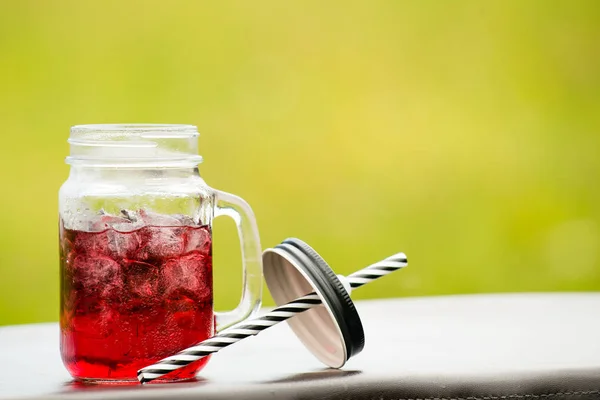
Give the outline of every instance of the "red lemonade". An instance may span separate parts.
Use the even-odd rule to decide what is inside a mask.
[[[107,223],[105,229],[91,232],[66,229],[61,222],[60,236],[61,290],[60,308],[61,350],[64,363],[74,377],[103,380],[136,380],[137,370],[212,336],[214,328],[212,281],[212,251],[211,232],[209,226],[168,226],[146,225],[129,230],[119,230]],[[208,357],[163,377],[169,380],[191,379],[207,363]]]

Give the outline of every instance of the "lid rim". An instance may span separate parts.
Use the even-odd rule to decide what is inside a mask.
[[[348,354],[347,359],[348,359],[358,354],[363,350],[365,342],[364,329],[359,315],[348,293],[341,282],[338,277],[327,263],[311,246],[297,238],[288,238],[282,242],[291,245],[301,251],[325,274],[328,279],[322,279],[321,282],[325,284],[330,284],[334,286],[333,290],[339,302],[339,308],[333,312],[340,313],[339,318],[336,314],[336,320],[342,329],[343,334]],[[316,278],[323,278],[321,275]]]

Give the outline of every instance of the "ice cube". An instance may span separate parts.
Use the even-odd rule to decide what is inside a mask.
[[[118,223],[113,226],[115,230],[122,231],[131,231],[136,230],[144,226],[145,223],[139,211],[128,210],[123,208],[121,211],[121,216],[126,220],[121,223]]]
[[[127,222],[125,223],[118,223],[113,225],[112,227],[115,231],[122,232],[130,232],[134,231],[138,229],[143,225],[139,225],[135,223]]]
[[[80,288],[87,292],[97,292],[107,294],[112,291],[117,290],[122,286],[121,279],[121,267],[117,262],[110,258],[105,256],[86,254],[80,254],[75,257],[73,261],[73,279],[78,283]]]
[[[187,215],[181,214],[176,214],[172,216],[177,219],[183,226],[196,226],[198,225],[193,218]]]
[[[106,214],[103,215],[97,220],[91,222],[93,231],[100,231],[112,228],[116,225],[120,225],[125,224],[131,225],[131,221],[127,219],[122,217]]]
[[[75,236],[73,245],[75,249],[78,253],[85,253],[91,255],[108,255],[110,254],[108,246],[108,238],[106,232],[78,232]]]
[[[132,222],[136,222],[139,218],[139,214],[136,212],[131,210],[123,209],[121,211],[121,215],[129,221]]]
[[[186,292],[188,296],[191,296],[198,301],[211,294],[212,280],[212,276],[207,264],[207,260],[205,256],[198,252],[193,252],[183,256],[169,260],[161,267],[162,279],[166,295],[169,296],[181,292]]]
[[[83,231],[94,231],[94,223],[99,220],[101,214],[86,208],[87,209],[78,209],[71,211],[66,211],[63,216],[64,221],[65,225],[71,229]]]
[[[140,217],[145,225],[158,226],[182,226],[183,224],[180,220],[170,215],[161,214],[144,210],[140,210],[139,213]]]
[[[97,297],[90,296],[86,296],[79,299],[79,306],[77,312],[70,320],[72,329],[83,335],[89,339],[103,339],[114,333],[114,329],[120,326],[117,324],[119,317],[118,311],[109,303]],[[102,351],[98,347],[95,351]]]
[[[164,301],[164,309],[170,314],[169,325],[176,326],[185,329],[191,329],[194,325],[199,323],[197,316],[197,310],[201,306],[198,301],[181,293],[177,293],[176,295],[172,295]]]
[[[124,279],[126,286],[127,294],[133,294],[138,296],[147,300],[151,299],[155,299],[158,293],[159,277],[159,272],[156,266],[144,262],[133,260],[126,260],[124,264]]]
[[[114,258],[118,259],[131,258],[135,255],[141,244],[141,238],[138,232],[134,231],[128,232],[124,231],[110,230],[107,233],[108,245],[110,253]]]
[[[209,231],[204,227],[198,227],[196,228],[186,228],[185,244],[185,248],[184,250],[186,253],[194,251],[198,251],[204,254],[211,254],[211,239]]]
[[[140,229],[141,246],[136,256],[137,259],[145,261],[153,259],[162,259],[169,258],[180,255],[183,252],[185,244],[185,237],[183,228],[177,227],[169,227],[147,226]]]

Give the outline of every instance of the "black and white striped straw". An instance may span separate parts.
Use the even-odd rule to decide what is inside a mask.
[[[275,308],[271,311],[259,317],[245,321],[238,325],[226,329],[212,337],[174,355],[163,359],[154,364],[138,370],[138,379],[142,384],[150,382],[176,370],[184,367],[245,338],[253,336],[270,327],[284,321],[317,305],[321,304],[321,298],[313,292]],[[383,260],[368,266],[346,277],[338,276],[346,288],[356,289],[381,277],[403,268],[407,265],[407,259],[405,253],[398,253]]]

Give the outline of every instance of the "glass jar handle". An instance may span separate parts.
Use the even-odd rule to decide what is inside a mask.
[[[222,216],[229,216],[235,221],[241,246],[241,253],[243,273],[242,294],[240,302],[235,309],[227,312],[215,312],[216,318],[216,331],[218,332],[250,317],[258,311],[262,303],[262,287],[263,283],[262,264],[262,252],[258,230],[254,214],[249,204],[239,197],[219,190],[215,190],[215,205],[214,214],[215,218]]]

